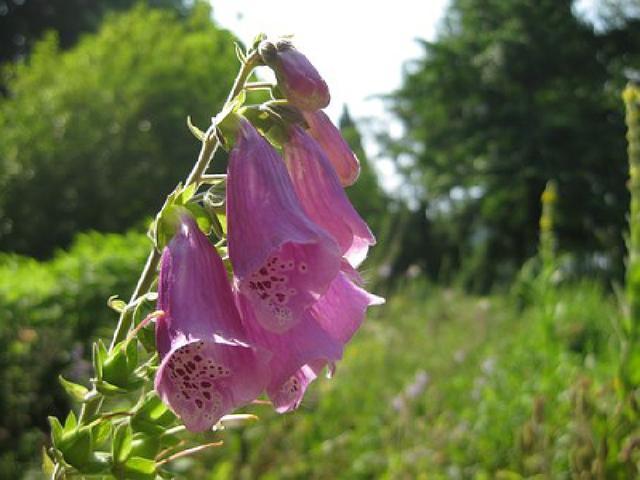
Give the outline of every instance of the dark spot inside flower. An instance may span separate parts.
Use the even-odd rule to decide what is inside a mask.
[[[259,273],[266,276],[267,274],[268,276],[268,270],[264,267],[259,270]]]
[[[177,368],[179,369],[176,369],[176,371],[180,376],[184,376],[185,375],[185,371],[181,368]]]
[[[195,402],[198,408],[202,408],[203,407],[203,403],[202,400],[198,399],[195,399]]]
[[[203,394],[203,396],[208,400],[212,399],[211,398],[211,394],[209,392],[205,391],[201,393]]]
[[[211,387],[211,383],[204,381],[202,381],[201,384],[202,387],[207,388]]]
[[[194,358],[194,359],[196,362],[200,362],[202,359],[203,358],[199,355],[195,355]]]
[[[270,289],[272,284],[271,283],[270,281],[264,281],[264,286],[268,289]]]
[[[187,368],[191,368],[189,369],[194,370],[196,369],[195,363],[193,361],[189,361],[188,363],[187,361]]]

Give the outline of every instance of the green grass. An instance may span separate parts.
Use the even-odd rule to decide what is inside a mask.
[[[534,303],[519,311],[509,296],[474,297],[417,283],[404,285],[382,308],[374,309],[346,353],[333,379],[319,379],[310,389],[300,411],[282,416],[271,413],[267,407],[255,406],[247,409],[260,415],[262,420],[242,431],[227,431],[223,436],[227,444],[204,461],[203,478],[323,479],[344,478],[478,478],[571,478],[604,469],[610,478],[623,477],[635,468],[631,463],[623,465],[617,457],[623,431],[614,412],[617,404],[615,391],[616,345],[610,320],[618,315],[616,305],[595,285],[588,283],[551,289]],[[602,441],[606,443],[610,455],[603,457]],[[611,425],[620,431],[606,433]]]

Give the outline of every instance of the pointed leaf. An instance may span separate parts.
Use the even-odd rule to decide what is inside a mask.
[[[64,428],[64,434],[70,433],[71,432],[76,429],[77,425],[77,420],[74,412],[70,411],[67,416],[65,421]]]
[[[84,401],[85,397],[89,391],[87,388],[82,385],[66,380],[61,374],[58,378],[60,383],[65,390],[68,395],[75,400],[80,402]]]
[[[49,416],[48,419],[51,427],[52,439],[54,446],[58,446],[62,439],[63,433],[63,428],[61,423],[57,418],[53,416]]]
[[[112,295],[107,301],[107,305],[112,309],[119,313],[121,313],[126,309],[127,305],[127,303],[121,299],[116,295]]]
[[[131,454],[132,447],[133,433],[130,424],[119,424],[114,433],[112,444],[112,455],[114,463],[125,463]]]
[[[187,116],[187,125],[192,134],[200,141],[203,141],[205,137],[205,133],[193,124],[190,116]]]
[[[46,448],[43,446],[41,450],[42,460],[42,471],[45,476],[50,477],[53,475],[55,467],[54,463],[48,454]]]

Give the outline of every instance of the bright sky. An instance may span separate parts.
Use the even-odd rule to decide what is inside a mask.
[[[353,117],[358,120],[370,117],[386,123],[389,119],[380,100],[370,97],[391,92],[401,85],[403,63],[420,55],[421,50],[415,38],[434,39],[437,24],[444,11],[448,0],[396,0],[392,2],[355,0],[318,0],[314,1],[292,0],[211,0],[215,18],[220,25],[230,30],[248,44],[257,33],[263,32],[270,36],[293,34],[295,46],[308,57],[328,83],[333,101],[326,111],[334,120],[338,119],[343,105],[347,104]],[[377,155],[377,148],[364,130],[366,153],[371,157]],[[389,163],[382,160],[377,163],[383,174],[393,172]],[[389,188],[395,187],[385,182]]]

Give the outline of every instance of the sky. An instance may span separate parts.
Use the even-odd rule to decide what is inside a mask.
[[[444,12],[448,0],[395,0],[391,2],[356,0],[323,0],[314,2],[301,0],[211,0],[215,20],[223,27],[229,29],[247,45],[257,33],[263,32],[270,36],[294,34],[293,42],[313,63],[329,85],[332,100],[326,112],[337,121],[344,105],[348,105],[351,114],[357,121],[364,138],[364,146],[369,158],[377,157],[379,153],[364,120],[371,119],[397,131],[399,127],[385,111],[383,102],[374,96],[390,93],[401,85],[403,64],[407,61],[419,57],[422,51],[415,39],[434,39],[438,22]],[[385,179],[385,186],[391,189],[397,187],[393,178],[393,167],[388,159],[378,158],[375,165]]]
[[[401,185],[401,179],[395,172],[393,162],[382,155],[373,138],[376,129],[385,128],[394,136],[402,135],[401,125],[385,110],[383,101],[375,96],[391,93],[401,85],[403,68],[406,62],[421,56],[422,50],[416,39],[434,40],[441,19],[448,4],[448,0],[396,0],[392,2],[356,0],[318,0],[314,1],[294,0],[211,0],[214,18],[221,26],[230,30],[247,45],[260,31],[272,36],[293,34],[295,46],[308,57],[328,83],[333,100],[326,111],[333,120],[337,122],[344,104],[348,106],[363,136],[364,147],[368,158],[373,160],[385,188],[389,191],[397,190]],[[577,0],[576,9],[584,14],[594,10],[597,0]]]

